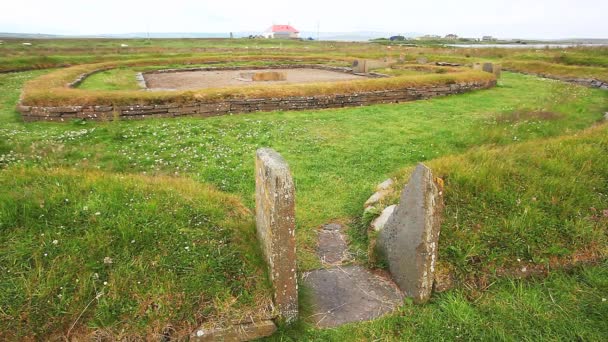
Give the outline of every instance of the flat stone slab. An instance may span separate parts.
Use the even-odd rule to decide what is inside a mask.
[[[350,259],[350,255],[349,255],[346,241],[344,236],[342,233],[344,226],[334,223],[324,225],[318,233],[318,238],[317,255],[322,263],[325,265],[338,265]]]
[[[303,274],[303,283],[311,292],[311,308],[312,314],[307,318],[320,328],[329,328],[348,323],[371,320],[392,312],[403,303],[403,294],[393,282],[382,276],[375,274],[363,267],[354,265],[354,266],[337,267],[329,269],[320,269]]]

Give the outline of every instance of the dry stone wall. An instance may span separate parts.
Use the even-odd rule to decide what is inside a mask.
[[[556,80],[564,82],[572,83],[592,88],[597,88],[605,90],[608,90],[608,82],[603,81],[598,79],[590,78],[580,78],[559,76],[547,74],[526,72],[515,69],[505,69],[505,71],[516,72],[522,74],[528,75],[550,79]]]
[[[374,104],[403,102],[461,93],[495,86],[496,81],[472,81],[443,85],[435,85],[376,91],[362,92],[351,94],[320,95],[303,97],[259,98],[241,98],[225,99],[217,101],[200,101],[181,103],[149,104],[138,104],[117,106],[109,105],[63,106],[27,106],[19,105],[18,109],[22,114],[24,121],[52,121],[67,122],[74,119],[99,120],[124,120],[154,118],[195,117],[204,117],[263,111],[312,110],[369,105]]]

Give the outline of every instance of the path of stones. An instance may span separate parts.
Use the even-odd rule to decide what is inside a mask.
[[[375,273],[361,266],[355,265],[345,265],[351,260],[343,232],[344,228],[341,224],[331,223],[323,226],[319,232],[317,254],[325,268],[314,270],[303,274],[303,282],[311,291],[312,312],[308,319],[321,328],[329,328],[352,322],[371,320],[393,311],[403,303],[403,295],[396,285],[385,275]]]

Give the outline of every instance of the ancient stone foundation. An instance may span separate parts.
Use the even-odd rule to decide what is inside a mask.
[[[298,303],[295,234],[295,192],[294,185],[288,165],[278,153],[271,149],[264,148],[257,151],[255,166],[256,188],[256,221],[257,233],[269,270],[270,277],[274,291],[273,300],[281,318],[288,322],[295,320],[298,315]]]
[[[19,105],[18,109],[25,121],[51,121],[68,122],[74,119],[99,120],[115,120],[155,118],[168,118],[189,116],[204,117],[224,115],[236,113],[245,113],[261,111],[290,110],[311,110],[369,105],[374,104],[403,102],[461,93],[479,89],[485,89],[495,86],[496,81],[473,81],[441,85],[432,85],[389,90],[362,92],[351,94],[342,94],[286,97],[278,98],[227,99],[212,101],[200,101],[181,103],[116,105],[54,106],[29,106]]]
[[[598,79],[590,78],[582,78],[559,76],[554,75],[539,73],[534,73],[530,72],[520,71],[516,69],[505,69],[505,71],[517,72],[517,73],[539,77],[561,81],[580,85],[592,88],[597,88],[605,90],[608,90],[608,82],[603,81]]]
[[[415,303],[424,303],[429,299],[432,292],[439,234],[441,213],[443,208],[442,193],[433,176],[431,170],[422,164],[418,164],[402,192],[399,203],[379,234],[377,243],[378,255],[387,262],[392,277],[406,296],[413,298]]]

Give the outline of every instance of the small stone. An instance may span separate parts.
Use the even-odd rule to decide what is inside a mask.
[[[379,202],[386,196],[387,192],[385,191],[377,191],[365,202],[364,207],[370,207],[378,203]]]
[[[379,184],[376,188],[377,191],[389,190],[390,188],[394,183],[394,181],[390,178]]]
[[[105,257],[103,261],[105,265],[106,264],[112,264],[113,262],[112,258],[108,257]]]
[[[379,231],[383,229],[386,223],[390,217],[393,213],[397,205],[393,205],[386,207],[382,212],[371,224],[372,228],[376,231]]]

